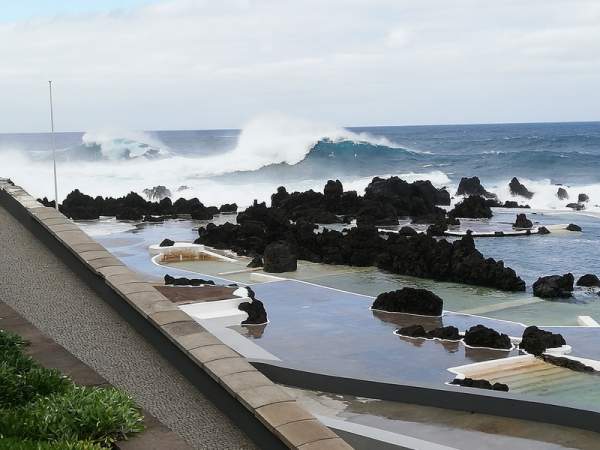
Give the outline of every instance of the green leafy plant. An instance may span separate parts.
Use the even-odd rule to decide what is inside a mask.
[[[46,396],[55,393],[61,393],[73,388],[73,382],[67,377],[62,375],[58,370],[39,367],[33,367],[28,370],[19,370],[3,362],[0,365],[0,405],[4,408],[21,405],[31,401],[39,396]]]
[[[67,442],[64,441],[51,442],[24,440],[13,438],[0,438],[0,450],[104,450],[99,444],[87,441]]]
[[[0,329],[0,352],[4,351],[5,349],[9,349],[20,348],[26,345],[26,341],[25,341],[18,335],[14,333]]]
[[[34,440],[59,441],[69,441],[88,440],[105,445],[109,445],[131,433],[143,431],[143,417],[131,398],[126,394],[114,388],[75,387],[64,393],[40,397],[29,403],[9,410],[0,410],[0,429],[5,437],[19,437]]]

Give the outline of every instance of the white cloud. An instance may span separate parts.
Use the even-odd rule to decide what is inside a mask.
[[[346,125],[369,124],[598,119],[600,107],[596,76],[600,67],[600,9],[594,0],[551,0],[482,2],[474,0],[424,0],[419,2],[404,0],[238,0],[208,1],[174,0],[126,11],[42,19],[0,25],[0,131],[46,130],[46,79],[55,79],[58,127],[62,129],[87,129],[109,126],[140,129],[236,127],[259,112],[275,110]],[[549,94],[568,102],[555,109],[546,107]]]

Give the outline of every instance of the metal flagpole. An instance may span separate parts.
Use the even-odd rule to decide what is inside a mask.
[[[57,183],[56,160],[56,148],[54,130],[53,106],[52,93],[52,81],[49,81],[49,89],[50,107],[51,129],[52,148],[53,156],[53,163],[54,185],[54,189],[55,207],[58,211],[58,204]]]

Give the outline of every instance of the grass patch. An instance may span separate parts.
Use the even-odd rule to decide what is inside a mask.
[[[0,330],[0,449],[28,450],[32,449],[41,450],[95,450],[112,446],[114,442],[126,438],[129,434],[143,431],[143,417],[130,396],[116,388],[83,387],[77,386],[67,377],[56,370],[41,367],[30,357],[24,354],[23,347],[27,344],[17,335]]]

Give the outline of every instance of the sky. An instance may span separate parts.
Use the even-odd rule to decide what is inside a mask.
[[[343,126],[600,120],[600,2],[593,0],[497,0],[489,3],[478,0],[189,0],[150,1],[133,0],[3,1],[0,11],[0,132],[25,132],[48,131],[48,80],[53,80],[57,130],[83,131],[110,128],[138,130],[239,128],[256,116],[273,113]]]

